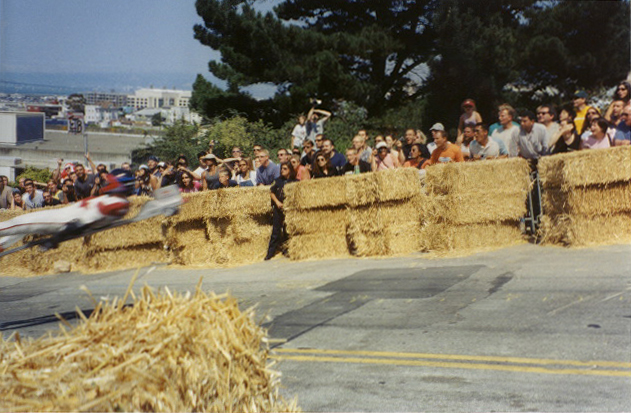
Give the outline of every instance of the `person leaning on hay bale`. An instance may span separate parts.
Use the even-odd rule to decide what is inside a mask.
[[[234,180],[230,179],[231,173],[227,169],[223,169],[218,172],[218,181],[213,185],[212,190],[221,189],[232,187],[237,187],[240,185]]]
[[[564,117],[560,122],[560,128],[558,132],[553,135],[549,143],[550,147],[550,153],[553,154],[571,152],[579,150],[581,141],[576,131],[573,119],[573,111],[571,112],[566,112],[568,117]]]
[[[274,182],[270,188],[270,192],[273,214],[273,226],[267,254],[264,260],[270,260],[275,255],[279,245],[287,238],[285,223],[284,207],[283,203],[285,199],[284,187],[287,183],[296,182],[296,172],[290,162],[285,162],[280,165],[280,176],[274,180]]]
[[[322,152],[318,152],[316,156],[314,165],[313,166],[313,173],[312,177],[315,179],[336,176],[338,175],[337,170],[332,166],[331,162]]]
[[[233,178],[240,186],[245,187],[251,187],[256,186],[256,173],[253,169],[251,160],[248,158],[241,158],[237,166],[238,167],[234,172]]]
[[[422,156],[422,144],[416,143],[412,145],[409,158],[403,165],[403,167],[414,168],[421,169],[423,164],[428,160]]]
[[[614,140],[616,146],[625,146],[631,144],[631,107],[627,105],[624,109],[621,114],[621,120],[616,129]]]
[[[459,162],[464,162],[464,157],[458,145],[450,143],[447,138],[447,133],[444,131],[437,131],[434,137],[436,145],[436,149],[432,153],[431,158],[422,165],[423,169],[429,166],[440,163]]]
[[[379,142],[375,148],[376,153],[373,157],[372,164],[372,171],[380,171],[384,170],[393,169],[397,167],[388,147],[385,142]],[[414,143],[410,146],[413,147]]]
[[[360,159],[357,149],[351,147],[346,150],[346,154],[347,162],[342,171],[342,173],[346,175],[353,174],[358,174],[362,173],[371,172],[372,168],[371,164]]]
[[[299,181],[308,180],[311,178],[309,170],[305,166],[301,164],[300,159],[300,154],[295,154],[290,157],[290,162],[296,172],[296,179]]]
[[[506,156],[500,156],[500,148],[498,143],[490,138],[489,135],[488,127],[485,123],[481,122],[474,126],[474,134],[475,140],[471,142],[469,147],[470,153],[470,161],[487,160]]]
[[[328,138],[324,138],[321,151],[326,157],[330,162],[337,175],[341,171],[346,163],[346,158],[341,153],[337,152],[334,145],[332,140]]]
[[[595,118],[591,123],[591,128],[590,126],[591,133],[586,140],[581,140],[581,149],[603,149],[611,147],[611,141],[607,135],[607,131],[609,127],[609,123],[603,118]]]
[[[542,124],[536,123],[536,118],[534,113],[530,111],[523,111],[520,117],[520,127],[517,134],[513,134],[513,145],[517,148],[517,152],[519,156],[530,161],[535,161],[543,156],[548,155],[549,147],[546,128]]]

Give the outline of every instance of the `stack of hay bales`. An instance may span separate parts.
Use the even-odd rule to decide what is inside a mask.
[[[350,254],[361,256],[390,255],[420,250],[419,236],[420,222],[420,210],[419,203],[423,201],[418,171],[411,168],[306,181],[288,185],[285,190],[286,196],[285,206],[287,230],[290,237],[288,247],[290,258],[295,259],[335,257],[344,257]]]
[[[220,263],[241,264],[262,261],[266,255],[272,230],[272,215],[270,191],[269,187],[250,187],[248,188],[230,188],[213,191],[212,206],[207,210],[206,218],[207,228],[210,240],[216,244],[219,255],[216,262]]]
[[[253,187],[251,188],[230,188],[184,195],[187,202],[183,205],[179,214],[170,218],[166,233],[167,243],[174,254],[174,261],[179,264],[188,265],[229,264],[240,264],[262,260],[266,253],[271,233],[271,202],[268,187]]]
[[[97,233],[86,238],[86,252],[80,263],[80,267],[95,270],[110,270],[129,267],[131,262],[135,266],[145,266],[154,263],[163,263],[169,261],[169,256],[164,244],[163,225],[164,215]],[[131,218],[137,214],[145,203],[153,199],[149,197],[129,197],[130,209],[123,219]]]
[[[432,200],[431,207],[425,211],[427,222],[423,230],[423,238],[428,250],[462,250],[511,245],[523,240],[519,220],[526,215],[526,202],[530,185],[529,166],[524,159],[514,158],[479,162],[439,164],[426,169],[426,189]]]
[[[99,303],[89,318],[84,317],[77,327],[31,341],[21,340],[19,334],[5,342],[0,336],[0,394],[0,411],[157,411],[161,412],[182,411],[226,412],[231,411],[298,411],[295,402],[288,403],[278,395],[279,374],[269,369],[265,332],[255,323],[252,309],[242,312],[235,298],[204,293],[198,288],[196,294],[156,293],[145,286],[131,307],[121,305],[127,300]]]
[[[543,242],[575,246],[581,246],[627,242],[631,239],[631,146],[606,149],[583,151],[556,155],[544,158],[539,163],[539,171],[543,189],[543,205],[544,215],[541,229]]]
[[[418,170],[414,168],[402,168],[349,177],[347,185],[348,223],[347,233],[351,250],[354,255],[363,256],[393,255],[417,251],[421,249],[420,236],[422,204],[427,202],[423,194],[419,178]]]
[[[217,254],[215,243],[210,242],[207,229],[206,216],[208,210],[213,206],[212,202],[214,199],[209,192],[200,192],[196,193],[183,194],[184,202],[177,214],[168,218],[166,228],[166,244],[173,255],[173,262],[182,265],[202,265],[215,263]]]
[[[346,191],[347,177],[341,176],[322,179],[314,179],[286,185],[284,190],[286,196],[284,204],[286,226],[289,238],[287,247],[290,258],[296,260],[315,258],[346,257],[350,255],[348,249],[346,236],[347,224]]]

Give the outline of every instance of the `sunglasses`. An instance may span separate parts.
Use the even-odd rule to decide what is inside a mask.
[[[232,153],[240,153],[243,151],[239,150],[233,150]]]
[[[317,160],[318,162],[325,161],[327,161],[323,158],[318,158]]]

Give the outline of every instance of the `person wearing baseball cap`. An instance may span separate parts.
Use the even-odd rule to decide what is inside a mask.
[[[461,105],[461,107],[464,113],[460,116],[459,120],[458,131],[458,135],[456,143],[462,144],[464,127],[469,126],[475,127],[476,124],[482,122],[482,118],[480,114],[476,111],[476,105],[473,99],[465,99]]]
[[[437,137],[438,133],[446,132],[444,125],[441,123],[436,123],[430,128],[430,132],[432,136],[432,141],[427,144],[426,146],[428,150],[430,155],[436,149],[436,145],[435,141]]]
[[[588,111],[591,107],[587,105],[588,94],[583,90],[576,90],[573,96],[573,104],[576,115],[574,119],[575,127],[577,131],[583,131],[583,125],[585,121],[586,115]]]

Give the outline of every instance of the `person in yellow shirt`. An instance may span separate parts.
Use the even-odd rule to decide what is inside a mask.
[[[591,107],[587,105],[587,100],[588,96],[586,92],[581,90],[575,92],[574,97],[573,104],[576,114],[574,119],[575,127],[577,131],[582,131],[585,120],[586,115],[588,111]]]

